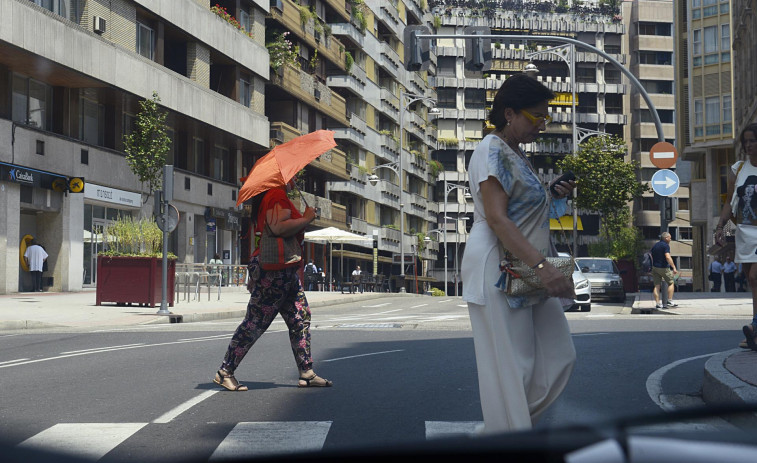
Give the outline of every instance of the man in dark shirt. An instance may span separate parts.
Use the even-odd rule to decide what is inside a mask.
[[[678,305],[673,301],[674,287],[674,275],[678,273],[670,253],[670,248],[669,243],[671,240],[671,235],[667,232],[662,232],[660,241],[651,248],[651,252],[653,261],[652,273],[654,284],[653,296],[656,304],[656,308],[659,309],[670,307],[675,307]],[[667,306],[663,306],[660,299],[660,293],[661,283],[664,279],[668,288]]]

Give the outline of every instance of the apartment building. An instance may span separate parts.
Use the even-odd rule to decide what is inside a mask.
[[[735,125],[733,104],[735,92],[734,68],[736,61],[731,45],[736,42],[733,34],[732,17],[736,18],[737,11],[731,12],[731,2],[716,0],[688,0],[675,3],[676,81],[680,83],[676,88],[676,100],[678,104],[676,136],[681,158],[691,162],[690,201],[690,213],[692,233],[693,290],[707,291],[710,285],[707,279],[707,269],[711,260],[706,251],[713,242],[712,233],[718,220],[721,207],[726,198],[727,172],[738,157],[734,145],[740,127],[749,120],[754,120],[754,112],[745,109],[740,112],[741,126]],[[741,41],[740,55],[741,65],[753,71],[755,64],[753,45],[743,43],[744,34],[753,35],[753,29],[739,28]],[[754,102],[754,88],[744,87],[750,77],[746,72],[740,79],[741,87],[740,102],[747,107],[747,101]],[[743,11],[736,24],[742,25],[751,16]],[[739,9],[746,9],[748,2],[742,2]]]
[[[628,159],[640,163],[639,180],[650,186],[650,191],[633,204],[633,222],[642,235],[647,249],[659,240],[661,231],[668,231],[672,235],[671,256],[680,272],[679,286],[687,287],[692,284],[692,256],[693,244],[688,185],[690,163],[680,160],[672,167],[685,185],[680,187],[676,193],[668,198],[668,217],[661,217],[660,196],[651,191],[651,178],[659,169],[652,164],[649,153],[651,147],[660,140],[660,135],[646,101],[632,85],[624,98],[630,120],[623,135],[628,142]],[[675,93],[676,83],[674,52],[674,2],[670,0],[642,0],[631,2],[623,2],[622,17],[627,29],[624,52],[629,56],[629,70],[640,82],[649,96],[659,116],[664,140],[677,146],[676,125],[676,105]]]
[[[227,263],[238,263],[241,214],[235,207],[242,160],[269,147],[269,126],[265,113],[265,84],[269,78],[269,56],[265,46],[265,18],[269,1],[235,1],[228,12],[211,6],[210,1],[168,1],[119,0],[106,2],[94,0],[0,0],[0,161],[4,176],[0,181],[0,293],[11,293],[28,288],[27,273],[20,270],[18,253],[22,236],[33,235],[46,246],[53,291],[76,291],[97,282],[95,258],[102,246],[101,229],[119,215],[150,216],[152,209],[149,193],[127,166],[123,151],[123,135],[130,132],[139,109],[138,102],[158,93],[161,105],[168,113],[167,123],[172,144],[168,162],[176,167],[174,202],[180,213],[179,227],[171,236],[170,250],[183,262],[204,262],[216,252],[222,253]],[[66,193],[53,186],[55,180],[81,176],[86,182],[83,193]],[[4,175],[10,170],[24,175]]]
[[[513,74],[523,72],[528,67],[538,80],[555,92],[556,97],[549,105],[553,120],[542,137],[523,147],[546,182],[556,178],[555,161],[573,152],[573,124],[575,120],[578,142],[598,132],[622,136],[630,119],[624,99],[629,87],[623,81],[619,70],[597,55],[577,48],[574,63],[570,59],[569,46],[559,44],[534,41],[492,43],[492,68],[485,72],[469,72],[464,66],[464,40],[438,40],[437,92],[442,112],[438,122],[440,148],[434,156],[445,167],[442,179],[455,184],[466,184],[465,169],[478,140],[494,128],[487,123],[489,107],[503,80]],[[510,35],[554,35],[574,38],[599,48],[625,64],[624,43],[627,25],[620,20],[620,9],[588,2],[577,5],[544,1],[493,1],[477,2],[472,6],[454,1],[437,1],[432,3],[433,11],[441,25],[439,32],[445,34],[463,34],[466,26],[488,26],[493,34]],[[439,224],[451,234],[448,267],[453,269],[464,248],[467,221],[469,228],[471,220],[458,221],[457,217],[472,218],[472,203],[465,198],[464,189],[453,190],[447,205],[447,216],[453,219],[452,226],[440,216]],[[586,255],[586,246],[599,239],[599,217],[587,211],[579,211],[579,231],[576,238],[579,255]],[[570,230],[565,238],[556,233],[554,238],[565,246],[573,244]],[[570,81],[571,67],[575,73],[575,81]],[[440,204],[444,203],[443,194],[436,197]],[[441,181],[436,191],[444,192]]]

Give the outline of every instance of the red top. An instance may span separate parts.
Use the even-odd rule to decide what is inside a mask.
[[[281,208],[290,210],[291,214],[290,218],[295,219],[303,217],[296,207],[287,196],[286,190],[280,188],[276,188],[268,191],[265,195],[260,205],[255,228],[255,234],[257,238],[261,235],[266,223],[266,214],[268,210],[272,210],[278,203]],[[251,255],[256,256],[260,254],[259,242],[256,238],[255,243],[255,249]],[[297,236],[298,241],[302,242],[304,239],[304,233],[300,232]]]

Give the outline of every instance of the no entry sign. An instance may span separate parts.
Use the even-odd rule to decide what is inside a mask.
[[[675,164],[679,156],[677,150],[671,143],[665,142],[657,142],[650,150],[650,159],[653,165],[661,169],[669,169]]]

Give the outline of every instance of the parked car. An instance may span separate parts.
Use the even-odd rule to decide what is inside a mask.
[[[576,261],[575,264],[575,270],[572,277],[573,279],[576,297],[572,306],[567,306],[565,310],[567,311],[571,311],[575,310],[589,312],[591,311],[591,286],[589,280],[582,272]],[[561,252],[557,254],[562,257],[570,257],[569,254]]]
[[[592,298],[600,297],[609,299],[616,302],[624,302],[626,297],[622,278],[621,274],[626,272],[621,272],[613,260],[608,258],[589,257],[587,258],[577,258],[576,261],[582,272],[588,279],[591,285],[591,294]]]

